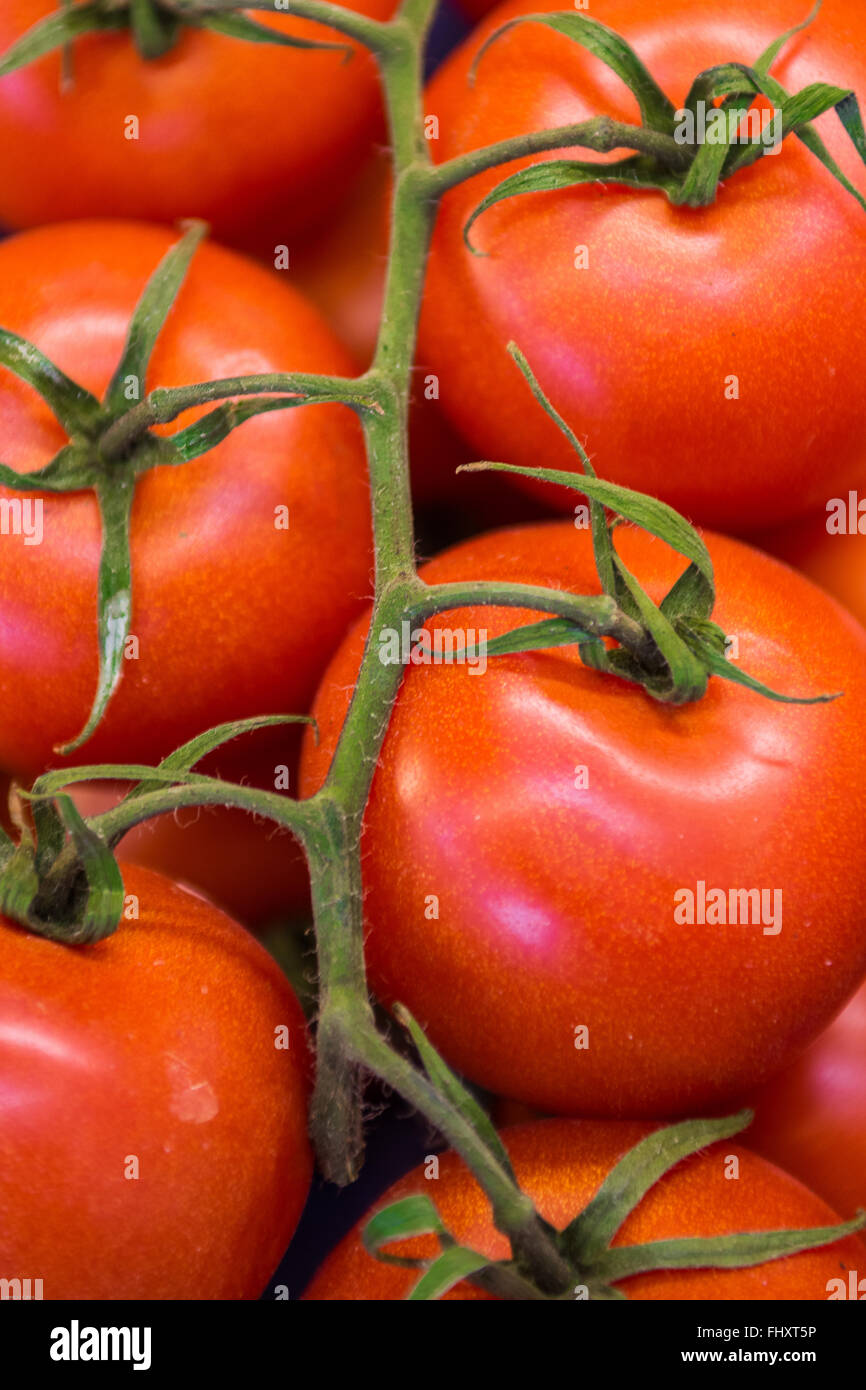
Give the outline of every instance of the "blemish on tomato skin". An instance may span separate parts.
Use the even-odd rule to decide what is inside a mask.
[[[183,1122],[202,1124],[214,1119],[219,1110],[219,1102],[209,1082],[196,1079],[188,1064],[181,1059],[166,1053],[166,1071],[170,1088],[169,1111]]]

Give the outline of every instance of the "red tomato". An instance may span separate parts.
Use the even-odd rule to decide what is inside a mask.
[[[781,1164],[842,1211],[866,1207],[866,987],[862,987],[851,1002],[809,1049],[756,1097],[756,1119],[748,1138],[758,1152]]]
[[[261,928],[278,919],[298,918],[307,911],[309,904],[309,882],[304,852],[289,832],[281,831],[272,821],[255,818],[247,812],[233,808],[206,806],[163,815],[134,827],[121,842],[116,852],[119,861],[147,867],[199,892],[250,929]],[[83,816],[94,816],[114,806],[125,789],[119,785],[89,784],[70,789]],[[250,784],[268,786],[263,760],[253,756],[239,772]],[[250,776],[251,766],[259,775]],[[273,790],[272,770],[269,790]]]
[[[614,1247],[680,1237],[829,1225],[838,1220],[829,1207],[784,1172],[727,1139],[677,1165],[653,1186],[613,1239]],[[656,1126],[630,1123],[550,1120],[505,1129],[503,1137],[521,1187],[531,1196],[542,1216],[561,1230],[586,1206],[615,1162]],[[826,1300],[831,1279],[845,1278],[849,1268],[862,1270],[866,1249],[855,1236],[832,1245],[747,1269],[660,1271],[635,1276],[619,1283],[627,1298],[638,1300]],[[428,1180],[420,1167],[389,1189],[378,1206],[421,1192],[433,1199],[444,1223],[460,1243],[492,1258],[508,1258],[508,1241],[494,1228],[488,1199],[456,1154],[448,1152],[439,1159],[438,1181]],[[329,1255],[304,1296],[315,1301],[403,1299],[418,1279],[418,1272],[384,1263],[365,1252],[360,1234],[369,1216]],[[438,1253],[438,1243],[430,1236],[390,1245],[387,1253],[428,1258]],[[489,1297],[464,1280],[445,1296],[462,1300]],[[739,1178],[729,1178],[731,1155],[739,1160]]]
[[[536,407],[505,347],[514,338],[552,402],[587,445],[601,475],[663,498],[700,522],[743,532],[802,514],[865,476],[866,440],[860,386],[866,367],[866,214],[794,137],[775,155],[727,181],[713,206],[702,210],[672,207],[662,194],[600,185],[515,197],[488,210],[472,231],[483,257],[473,257],[462,242],[463,223],[482,198],[509,173],[563,151],[514,162],[474,178],[444,199],[433,244],[421,328],[421,356],[440,375],[443,407],[480,458],[575,470],[575,456],[552,422]],[[562,10],[561,0],[514,0],[491,14],[437,72],[428,91],[425,109],[439,119],[439,138],[430,146],[437,161],[529,131],[575,122],[602,113],[633,123],[639,119],[635,99],[602,63],[564,37],[534,23],[514,28],[485,54],[473,86],[468,85],[469,66],[485,39],[502,23],[521,14]],[[804,17],[801,0],[769,0],[758,7],[739,0],[597,0],[591,15],[625,35],[675,104],[684,102],[693,79],[706,67],[730,60],[752,63],[774,38]],[[866,8],[849,0],[826,0],[816,22],[784,52],[773,72],[790,92],[820,80],[866,93]],[[865,170],[833,112],[817,122],[826,144],[856,186],[866,191]],[[547,489],[561,509],[571,510],[567,492]],[[608,159],[577,149],[571,157]]]
[[[288,983],[263,949],[235,923],[201,900],[147,870],[125,869],[125,890],[138,901],[140,917],[102,943],[72,950],[1,922],[4,967],[0,987],[0,1263],[8,1276],[41,1278],[45,1299],[253,1299],[261,1294],[292,1236],[309,1188],[312,1166],[306,1131],[308,1058],[303,1015]]]
[[[819,706],[781,706],[723,680],[713,680],[702,701],[678,708],[657,704],[638,687],[588,670],[573,647],[491,659],[484,674],[457,663],[407,668],[387,733],[365,817],[363,852],[367,960],[373,989],[385,1003],[404,1002],[453,1066],[491,1091],[558,1113],[656,1117],[719,1108],[776,1072],[824,1028],[866,973],[862,905],[866,891],[866,751],[861,712],[866,693],[866,633],[819,589],[759,552],[732,540],[709,535],[720,593],[714,617],[738,641],[741,666],[775,689],[802,696],[843,689],[843,699]],[[562,522],[492,533],[447,551],[421,571],[426,581],[511,580],[598,593],[589,535]],[[338,649],[313,706],[322,736],[318,749],[305,733],[301,795],[312,793],[325,775],[355,679],[366,624],[362,622]],[[667,547],[638,530],[617,531],[622,559],[658,602],[683,566]],[[481,629],[492,638],[544,615],[478,606],[439,616],[428,628],[452,630],[459,649]],[[716,924],[720,910],[700,903],[714,889],[751,924]],[[736,890],[762,890],[761,903],[734,898]],[[685,918],[691,894],[694,925]]]
[[[866,625],[866,535],[854,530],[830,534],[827,529],[828,513],[822,512],[802,522],[761,534],[757,542],[770,553],[792,565],[810,578],[847,607],[862,624]]]
[[[268,414],[245,423],[209,454],[190,464],[153,470],[140,479],[132,514],[133,614],[139,656],[126,663],[124,676],[98,731],[71,761],[152,761],[219,721],[258,714],[304,713],[327,658],[370,587],[369,492],[360,426],[348,408],[315,406]],[[97,580],[100,532],[96,499],[89,492],[46,496],[43,542],[36,546],[15,535],[0,536],[0,767],[27,775],[59,761],[52,748],[82,731],[95,694],[97,678]],[[131,314],[144,285],[177,234],[140,224],[83,222],[25,233],[0,244],[0,324],[33,340],[57,364],[98,395],[104,393],[121,353]],[[154,352],[147,385],[175,386],[238,373],[297,370],[351,373],[352,364],[320,317],[285,281],[231,252],[206,244],[196,255]],[[6,370],[0,374],[0,437],[4,461],[24,474],[42,466],[64,442],[64,434],[35,392]],[[288,506],[289,528],[276,529],[275,509]]]
[[[72,46],[73,83],[62,82],[59,52],[0,79],[0,222],[15,228],[85,216],[110,216],[172,221],[181,216],[199,216],[211,223],[216,235],[273,257],[274,248],[334,205],[357,160],[381,133],[382,117],[375,65],[358,45],[349,64],[340,52],[298,50],[236,40],[204,30],[186,29],[176,46],[160,60],[145,61],[138,55],[129,32],[86,36]],[[6,0],[0,15],[0,56],[36,22],[58,9],[57,0]],[[259,11],[253,17],[258,23],[308,39],[347,43],[338,33],[296,18]],[[354,0],[350,8],[379,20],[390,17],[394,0]]]

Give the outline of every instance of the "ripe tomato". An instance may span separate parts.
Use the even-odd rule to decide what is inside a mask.
[[[83,37],[72,46],[73,83],[62,82],[59,52],[0,79],[0,222],[13,229],[84,216],[109,216],[169,221],[194,215],[209,221],[217,236],[273,257],[275,244],[282,243],[333,205],[362,152],[380,135],[382,116],[375,65],[357,44],[350,64],[341,52],[300,50],[235,40],[206,30],[186,29],[173,49],[160,60],[141,59],[128,31]],[[57,0],[7,0],[0,14],[0,56],[32,26],[57,9]],[[258,23],[308,39],[348,43],[338,33],[290,16],[257,11],[253,17]],[[378,19],[390,17],[394,0],[354,0],[349,8]]]
[[[825,1026],[866,973],[862,904],[866,890],[866,748],[860,711],[866,695],[866,633],[830,599],[800,576],[741,543],[709,535],[720,593],[714,617],[738,641],[741,666],[771,687],[802,696],[843,689],[843,699],[817,706],[780,706],[727,681],[713,680],[703,700],[677,709],[656,703],[638,687],[586,669],[574,647],[491,659],[485,672],[458,663],[409,666],[394,709],[366,810],[363,849],[367,959],[372,987],[385,1003],[404,1002],[453,1066],[491,1091],[557,1113],[651,1117],[719,1108],[779,1070]],[[421,571],[427,581],[512,580],[598,593],[588,532],[557,522],[485,535],[446,552]],[[300,792],[310,794],[325,775],[355,679],[366,625],[363,621],[344,642],[327,671],[313,709],[322,735],[318,748],[305,732]],[[620,528],[622,559],[658,602],[683,566],[667,547],[637,529]],[[440,615],[427,627],[452,631],[459,649],[485,629],[490,639],[544,615],[478,607]],[[752,923],[723,925],[701,902],[715,889]],[[728,896],[738,890],[763,890],[759,904]],[[695,924],[682,922],[690,894]]]
[[[866,625],[866,536],[855,529],[833,535],[827,531],[828,513],[824,512],[783,528],[762,533],[757,540],[761,547],[795,567],[844,604],[862,624]]]
[[[370,587],[369,492],[360,426],[347,408],[315,406],[272,413],[250,420],[210,453],[190,464],[156,469],[141,477],[133,508],[131,534],[133,585],[132,630],[139,644],[98,731],[72,761],[155,761],[187,738],[221,721],[261,713],[304,713],[324,663]],[[97,580],[100,534],[97,505],[90,492],[46,496],[42,544],[30,545],[23,536],[0,535],[0,767],[27,775],[59,760],[52,747],[81,732],[97,683]],[[64,370],[101,396],[119,360],[131,314],[147,279],[177,235],[161,228],[129,223],[79,222],[23,234],[0,244],[0,323],[32,340]],[[319,316],[285,281],[231,252],[207,244],[198,251],[156,347],[147,385],[175,386],[248,371],[352,371],[350,361]],[[35,392],[7,371],[0,371],[0,449],[5,462],[23,473],[43,466],[64,441],[64,434]],[[276,509],[288,507],[289,529],[276,529]]]
[[[137,898],[140,916],[99,944],[72,950],[1,922],[4,969],[0,983],[0,1263],[6,1276],[42,1278],[45,1299],[252,1299],[260,1295],[292,1236],[309,1188],[312,1166],[305,1126],[309,1065],[302,1012],[285,978],[261,947],[235,923],[201,900],[145,869],[124,870],[127,903]]]
[[[866,214],[796,138],[726,183],[713,206],[700,210],[672,207],[660,193],[597,185],[516,197],[490,208],[472,231],[483,257],[473,257],[462,241],[463,223],[481,200],[504,176],[563,151],[518,161],[478,176],[445,197],[434,236],[421,329],[421,357],[440,375],[443,407],[480,458],[575,470],[574,454],[552,422],[537,408],[505,347],[514,338],[550,399],[587,445],[602,476],[663,498],[702,523],[743,532],[805,513],[863,476],[866,441],[859,386],[866,368],[866,316],[860,286],[866,283]],[[515,0],[492,13],[436,73],[425,106],[439,121],[439,137],[431,146],[437,162],[498,140],[607,113],[630,123],[639,120],[635,99],[602,63],[562,36],[533,23],[511,30],[485,54],[473,86],[468,83],[469,66],[485,39],[502,23],[521,14],[562,10],[561,0]],[[727,61],[754,62],[771,40],[804,17],[800,0],[718,4],[713,0],[598,0],[591,15],[625,35],[675,104],[684,102],[692,81],[704,68]],[[819,18],[784,51],[773,72],[790,92],[822,80],[866,94],[866,8],[849,0],[825,0]],[[817,123],[827,145],[858,189],[866,190],[859,159],[832,111]],[[571,510],[567,493],[547,489],[562,509]],[[578,160],[609,158],[577,149]],[[792,350],[792,335],[809,350]]]
[[[756,1118],[748,1140],[763,1155],[782,1164],[840,1210],[866,1209],[866,987],[862,987],[850,1003],[808,1050],[755,1098]]]
[[[838,1219],[823,1202],[778,1168],[727,1139],[677,1165],[653,1186],[613,1239],[614,1247],[679,1237],[829,1225]],[[502,1135],[521,1187],[531,1196],[542,1216],[561,1230],[587,1205],[614,1164],[655,1126],[635,1123],[548,1120],[507,1128]],[[633,1276],[618,1285],[627,1298],[638,1300],[818,1300],[828,1298],[828,1281],[845,1276],[848,1268],[862,1269],[866,1250],[855,1236],[829,1246],[746,1269],[664,1270]],[[494,1228],[488,1200],[459,1157],[450,1151],[439,1159],[438,1181],[428,1180],[421,1167],[390,1188],[379,1205],[422,1192],[435,1202],[444,1223],[459,1242],[492,1258],[508,1258],[508,1241]],[[418,1272],[382,1262],[365,1252],[360,1235],[368,1216],[327,1258],[304,1295],[313,1301],[404,1299],[418,1277]],[[390,1245],[387,1253],[426,1258],[436,1255],[439,1244],[430,1236]],[[488,1298],[487,1294],[464,1280],[444,1297],[461,1300]],[[739,1178],[729,1178],[731,1155],[739,1160]]]
[[[304,914],[309,904],[309,882],[304,853],[290,833],[281,831],[275,824],[234,808],[212,806],[186,809],[154,818],[131,829],[116,850],[118,861],[147,867],[199,892],[250,929],[261,928],[278,919],[290,920]],[[71,789],[78,808],[84,816],[96,815],[114,806],[125,789],[119,785],[89,784]],[[255,755],[240,767],[230,767],[231,781],[243,777],[248,784],[273,787],[273,775],[269,785],[263,760]]]

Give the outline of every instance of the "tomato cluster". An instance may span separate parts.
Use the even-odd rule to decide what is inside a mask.
[[[538,146],[454,183],[437,210],[398,426],[407,427],[423,586],[460,585],[460,602],[394,635],[403,673],[372,772],[360,836],[364,957],[371,994],[387,1010],[407,1009],[449,1067],[489,1098],[493,1116],[533,1116],[501,1131],[518,1183],[558,1232],[585,1210],[618,1162],[664,1122],[755,1107],[744,1145],[714,1144],[663,1175],[628,1215],[612,1246],[832,1224],[866,1206],[866,499],[866,312],[866,173],[849,130],[827,109],[807,137],[731,173],[704,207],[603,172],[624,150]],[[123,811],[126,792],[189,740],[230,722],[293,715],[207,748],[197,773],[311,803],[327,783],[376,629],[384,537],[363,432],[347,403],[301,403],[264,384],[258,414],[230,387],[159,415],[176,388],[294,374],[347,381],[401,369],[376,349],[396,198],[377,66],[359,39],[291,15],[183,18],[170,2],[72,8],[54,45],[33,40],[64,11],[52,0],[13,0],[0,21],[0,592],[0,1277],[39,1272],[48,1299],[238,1299],[261,1297],[292,1239],[313,1181],[309,1118],[315,1047],[293,987],[253,932],[278,922],[297,956],[312,912],[306,856],[291,834],[224,801],[150,816],[115,843],[87,828]],[[465,0],[475,28],[436,70],[423,99],[431,171],[499,142],[605,116],[632,127],[645,115],[632,90],[560,24],[560,0]],[[614,638],[486,646],[551,617],[538,592],[619,599],[625,632],[652,611],[681,637],[688,627],[669,597],[698,583],[659,529],[615,524],[616,584],[598,558],[602,506],[532,470],[578,473],[577,436],[598,476],[676,507],[699,530],[714,573],[716,606],[687,632],[728,665],[698,699],[659,698],[660,628],[638,649],[652,679],[606,664]],[[799,0],[598,0],[593,17],[625,38],[678,109],[697,75],[723,64],[748,65],[803,17]],[[613,1280],[630,1299],[828,1299],[840,1272],[866,1272],[866,1245],[854,1235],[743,1269],[659,1269]],[[786,94],[828,83],[866,96],[866,20],[860,0],[826,0],[819,16],[780,51],[771,69]],[[492,1262],[510,1256],[482,1186],[452,1151],[390,1188],[379,1207],[431,1193],[449,1236]],[[417,1275],[371,1254],[359,1225],[321,1262],[307,1299],[404,1299]],[[94,897],[89,853],[117,852],[120,925],[107,937],[72,946],[44,904],[69,923]],[[502,199],[470,218],[506,176],[567,157],[592,175]],[[191,218],[211,227],[167,299],[154,289]],[[38,779],[85,764],[101,769],[75,783],[50,822]],[[65,898],[46,869],[45,837],[63,823],[63,854],[79,853]],[[124,640],[120,676],[79,747],[103,684],[113,622]],[[105,497],[124,509],[131,583],[122,590]],[[438,1243],[430,1235],[393,1241],[387,1253],[432,1261]],[[473,458],[513,465],[510,477],[455,476]],[[354,15],[387,22],[394,0],[350,0]],[[523,602],[486,601],[479,587],[534,586]],[[117,378],[160,318],[141,372]],[[21,910],[25,864],[46,877]],[[445,1297],[491,1297],[465,1277]],[[514,343],[532,366],[537,392],[517,368]]]

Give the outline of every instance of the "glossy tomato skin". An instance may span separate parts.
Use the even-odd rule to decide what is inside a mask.
[[[866,750],[859,711],[866,692],[866,634],[832,600],[793,572],[739,542],[708,534],[718,585],[717,622],[739,641],[738,662],[759,680],[793,695],[845,690],[840,700],[813,706],[780,706],[729,682],[713,680],[703,700],[677,709],[657,703],[637,687],[583,668],[575,647],[491,659],[484,674],[455,663],[409,666],[395,705],[366,811],[363,859],[367,958],[372,987],[385,1003],[405,1003],[452,1065],[491,1091],[555,1113],[637,1117],[695,1113],[737,1101],[805,1047],[853,992],[866,972],[862,903],[866,885],[864,795]],[[511,580],[598,593],[588,533],[556,522],[486,535],[446,552],[421,570],[427,581]],[[304,743],[301,792],[308,795],[324,777],[354,681],[363,638],[361,623],[334,656],[314,705],[322,741]],[[625,527],[617,533],[624,562],[658,602],[683,567],[673,553],[645,533]],[[767,914],[747,925],[700,924],[699,884],[708,890],[764,889]],[[485,629],[490,639],[544,615],[477,607],[444,615],[430,625],[455,631],[458,648]],[[675,913],[687,889],[695,903],[695,923],[677,922]]]
[[[824,510],[800,522],[761,534],[756,541],[761,547],[802,572],[832,595],[866,626],[866,534],[854,528],[839,533],[827,531],[828,513]]]
[[[796,140],[726,183],[713,207],[674,209],[662,194],[597,185],[517,197],[492,207],[471,234],[483,257],[473,257],[461,240],[465,219],[497,182],[527,164],[564,155],[537,156],[482,174],[449,194],[442,204],[432,248],[419,352],[440,376],[442,405],[480,458],[575,470],[574,454],[554,425],[535,405],[505,347],[515,339],[552,402],[587,445],[599,475],[663,498],[700,523],[743,533],[805,513],[866,475],[866,436],[857,385],[866,365],[866,317],[860,292],[866,270],[866,218],[861,207]],[[436,162],[505,138],[606,113],[632,124],[639,119],[636,102],[609,70],[577,45],[539,25],[518,26],[487,50],[471,88],[468,68],[483,42],[499,25],[522,14],[561,10],[560,0],[514,0],[495,9],[437,72],[427,93],[427,110],[439,118],[439,138],[431,145]],[[751,63],[775,37],[804,18],[799,0],[770,0],[758,7],[738,0],[598,0],[591,15],[626,36],[675,104],[682,105],[695,75],[712,65],[731,60]],[[866,10],[849,0],[828,0],[815,23],[786,50],[773,71],[789,91],[823,80],[866,94]],[[863,167],[833,113],[818,122],[825,142],[858,189],[866,190]],[[567,491],[547,489],[563,510],[572,508]],[[575,159],[608,158],[575,149]],[[585,247],[588,268],[575,266]]]
[[[866,1209],[866,987],[862,987],[847,1006],[804,1054],[754,1098],[756,1117],[748,1138],[757,1151],[784,1167],[841,1210]]]
[[[689,1236],[828,1225],[838,1220],[829,1207],[788,1175],[736,1143],[727,1140],[679,1164],[652,1188],[613,1239],[614,1246]],[[655,1126],[621,1122],[547,1120],[507,1128],[502,1134],[519,1182],[548,1221],[561,1230],[586,1206],[613,1165]],[[642,1274],[621,1282],[620,1289],[630,1300],[820,1300],[828,1297],[828,1282],[862,1266],[865,1250],[858,1238],[850,1237],[833,1245],[748,1269],[667,1271]],[[493,1227],[489,1202],[460,1159],[451,1151],[440,1157],[438,1181],[427,1180],[421,1167],[388,1190],[378,1207],[417,1192],[429,1196],[457,1241],[493,1258],[508,1258],[508,1242]],[[304,1297],[315,1301],[404,1299],[419,1276],[413,1271],[380,1262],[365,1252],[360,1235],[368,1217],[345,1238],[319,1269]],[[428,1257],[436,1253],[436,1242],[427,1237],[388,1246],[388,1253]],[[450,1299],[484,1299],[486,1294],[464,1281],[444,1296]],[[737,1181],[726,1175],[733,1155],[740,1165]]]
[[[267,953],[241,928],[203,901],[145,869],[124,870],[125,892],[138,900],[139,920],[125,921],[107,941],[83,948],[62,947],[2,922],[4,973],[0,986],[2,1029],[0,1080],[0,1250],[4,1269],[43,1278],[45,1299],[253,1299],[260,1295],[290,1240],[308,1192],[312,1166],[305,1126],[310,1071],[303,1016],[289,985]],[[289,1047],[276,1047],[277,1036],[288,1037]]]
[[[357,159],[382,132],[381,104],[374,62],[358,45],[347,65],[343,53],[293,50],[284,46],[243,42],[203,30],[186,30],[173,50],[161,59],[146,62],[138,55],[129,32],[88,36],[74,43],[74,84],[64,85],[57,52],[0,80],[0,223],[14,229],[74,218],[112,216],[170,222],[185,215],[205,218],[219,238],[273,258],[276,243],[284,243],[334,205]],[[57,7],[55,0],[7,0],[0,15],[0,54]],[[309,39],[348,43],[322,26],[262,10],[254,16],[259,23]],[[350,8],[378,19],[389,18],[393,0],[358,0]]]
[[[360,428],[348,408],[316,406],[269,414],[247,422],[208,455],[182,467],[154,469],[140,479],[132,511],[133,633],[138,639],[138,658],[125,663],[123,679],[96,734],[72,761],[154,761],[188,738],[221,721],[260,714],[304,713],[332,648],[370,590],[369,490]],[[0,767],[27,776],[60,761],[53,748],[82,731],[97,682],[97,583],[100,531],[96,501],[90,492],[45,497],[44,536],[39,546],[10,535],[0,545]],[[0,323],[34,341],[49,357],[93,392],[102,395],[120,357],[131,314],[149,276],[179,234],[142,224],[82,222],[25,233],[0,244]],[[158,342],[146,385],[174,386],[247,372],[290,371],[352,372],[352,364],[316,311],[277,276],[224,249],[207,244],[199,249]],[[23,473],[41,467],[64,442],[64,434],[33,390],[6,371],[0,373],[0,432],[5,462]],[[289,529],[277,529],[277,509],[288,507]],[[283,731],[273,738],[280,750],[296,736]]]

